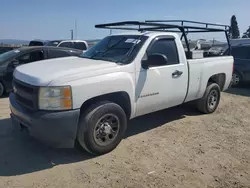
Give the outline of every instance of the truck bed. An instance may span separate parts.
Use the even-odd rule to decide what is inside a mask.
[[[222,88],[221,89],[222,91],[226,90],[229,86],[231,81],[231,75],[233,68],[233,61],[234,61],[232,56],[222,56],[218,57],[212,57],[200,59],[192,59],[188,60],[189,76],[189,83],[187,96],[185,102],[195,100],[202,97],[206,88],[209,79],[210,79],[211,75],[216,75],[220,74],[221,77],[224,77],[224,84],[222,84]]]

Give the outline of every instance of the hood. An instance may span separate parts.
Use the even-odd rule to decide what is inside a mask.
[[[95,60],[71,56],[69,57],[54,59],[40,61],[24,65],[17,67],[14,72],[14,77],[19,80],[26,83],[33,85],[42,86],[47,86],[51,82],[58,79],[67,77],[67,76],[72,78],[72,75],[78,75],[80,74],[86,76],[94,71],[98,70],[102,70],[118,66],[116,63],[105,61],[99,60]]]

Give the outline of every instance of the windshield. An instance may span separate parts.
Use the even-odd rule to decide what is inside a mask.
[[[55,47],[62,41],[56,40],[58,41],[50,41],[45,44],[45,46],[55,46]]]
[[[6,52],[2,54],[0,54],[0,65],[4,64],[6,61],[14,57],[19,53],[20,53],[20,50],[16,49],[14,50],[13,50]]]
[[[86,58],[94,59],[103,60],[122,63],[126,64],[131,62],[138,52],[145,41],[148,37],[141,35],[119,35],[115,36],[109,36],[103,39],[87,51],[81,55],[81,57]]]

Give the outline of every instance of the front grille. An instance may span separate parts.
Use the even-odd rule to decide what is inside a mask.
[[[30,86],[28,86],[24,83],[19,82],[21,81],[14,80],[14,83],[15,87],[20,89],[28,93],[32,93],[33,92],[33,88]]]
[[[32,100],[27,99],[17,94],[16,95],[16,100],[20,103],[25,105],[26,106],[31,107],[29,108],[34,108],[34,104]]]
[[[30,110],[37,110],[38,108],[38,88],[37,86],[33,86],[20,81],[15,79],[13,79],[13,83],[14,91],[17,103],[21,106],[26,108]]]

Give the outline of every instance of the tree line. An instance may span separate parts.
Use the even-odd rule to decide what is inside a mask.
[[[230,25],[231,27],[229,31],[230,37],[230,38],[234,39],[241,38],[239,29],[237,20],[235,15],[234,14],[231,18]],[[247,31],[243,33],[242,38],[250,38],[250,27],[246,30]]]

